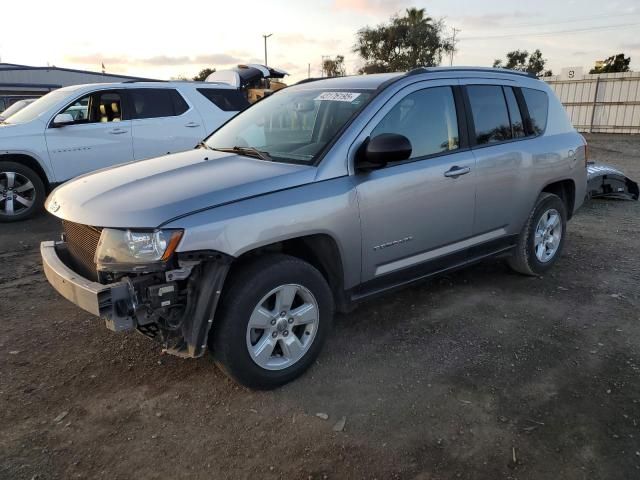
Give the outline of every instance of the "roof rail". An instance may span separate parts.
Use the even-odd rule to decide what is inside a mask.
[[[324,78],[318,77],[309,77],[311,78],[304,79],[297,82],[293,85],[299,85],[316,81],[322,80],[331,77],[322,77]]]
[[[158,80],[153,79],[149,80],[127,80],[120,83],[128,83],[126,84],[133,83],[146,83],[159,82],[157,83],[168,82],[165,80]]]
[[[497,73],[514,75],[528,77],[528,78],[539,79],[534,73],[517,71],[509,69],[501,68],[477,67],[420,67],[409,71],[406,75],[408,76],[426,73],[435,73],[448,71],[461,72]]]

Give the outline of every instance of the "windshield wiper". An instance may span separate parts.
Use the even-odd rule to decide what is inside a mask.
[[[207,149],[214,150],[214,149],[206,144],[206,142],[202,141],[200,141],[196,146],[196,148],[203,148]]]
[[[211,148],[214,150],[225,152],[239,153],[240,154],[254,157],[262,160],[269,161],[274,161],[271,157],[267,152],[259,150],[254,147],[247,147],[233,146],[235,147],[215,148]]]

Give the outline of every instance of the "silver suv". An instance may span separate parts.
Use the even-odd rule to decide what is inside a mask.
[[[308,81],[275,93],[227,122],[196,149],[87,174],[56,189],[46,201],[47,210],[63,220],[63,241],[41,243],[46,278],[61,295],[104,320],[112,331],[136,330],[159,341],[167,352],[185,357],[200,357],[208,348],[223,370],[240,383],[253,388],[272,388],[298,377],[314,362],[327,338],[335,310],[346,312],[359,301],[400,286],[494,256],[505,256],[515,271],[529,275],[543,275],[559,258],[565,238],[567,221],[584,200],[586,185],[586,151],[584,138],[575,131],[558,100],[544,82],[512,71],[472,68],[422,68],[406,74],[384,74]]]

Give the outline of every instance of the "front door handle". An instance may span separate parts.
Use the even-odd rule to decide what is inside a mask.
[[[109,133],[115,135],[117,135],[127,133],[128,130],[120,128],[115,128],[111,130],[110,129]]]
[[[471,170],[470,167],[463,167],[453,166],[452,168],[444,173],[444,176],[450,178],[457,178],[462,175],[468,174]]]
[[[190,122],[184,125],[186,126],[184,127],[193,128],[201,126],[198,123],[194,122]]]

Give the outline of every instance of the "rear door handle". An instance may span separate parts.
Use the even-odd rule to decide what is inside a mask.
[[[470,167],[463,167],[453,166],[452,168],[444,173],[444,176],[450,178],[457,178],[462,175],[468,174],[471,170]]]
[[[194,122],[190,122],[184,125],[186,126],[184,127],[193,128],[201,126],[198,123]]]
[[[115,128],[111,130],[110,129],[109,133],[115,135],[117,135],[127,133],[128,130],[119,128]]]

